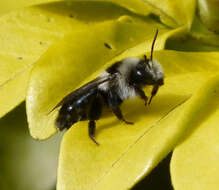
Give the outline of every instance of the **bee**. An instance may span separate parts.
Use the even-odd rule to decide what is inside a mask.
[[[149,60],[144,54],[144,59],[142,59],[135,57],[126,58],[120,61],[116,62],[109,67],[98,77],[72,92],[65,97],[55,106],[53,110],[61,106],[61,108],[57,117],[55,123],[59,130],[69,129],[72,125],[80,121],[88,120],[88,130],[89,136],[95,144],[100,145],[95,139],[95,135],[96,121],[100,119],[102,112],[103,105],[104,106],[108,107],[115,115],[119,120],[124,122],[127,124],[133,124],[133,122],[127,121],[124,117],[120,108],[120,106],[124,100],[134,97],[138,96],[145,101],[145,105],[150,104],[152,99],[156,94],[160,86],[164,84],[164,75],[163,70],[159,62],[153,59],[153,50],[156,39],[158,34],[158,30],[157,30],[152,43],[151,54]],[[153,86],[150,99],[147,97],[142,89],[147,85],[151,85]]]

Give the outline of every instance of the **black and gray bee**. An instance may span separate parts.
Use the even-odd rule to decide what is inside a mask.
[[[147,59],[146,55],[144,55],[144,59],[136,58],[138,57],[127,58],[115,63],[106,69],[100,76],[69,94],[65,97],[57,104],[53,110],[61,106],[58,116],[56,120],[56,125],[59,130],[68,129],[75,123],[79,121],[89,120],[88,128],[89,130],[89,136],[98,146],[98,142],[94,139],[95,131],[95,123],[101,116],[103,106],[106,106],[112,110],[112,111],[118,119],[128,124],[133,124],[132,122],[128,121],[124,118],[120,108],[121,103],[125,100],[132,97],[138,96],[145,101],[145,105],[150,104],[152,99],[156,94],[158,90],[159,86],[164,85],[164,76],[162,68],[158,61],[153,60],[153,50],[155,41],[157,37],[158,31],[157,29],[152,45],[150,59]],[[153,87],[149,101],[142,88],[147,85],[152,85]]]

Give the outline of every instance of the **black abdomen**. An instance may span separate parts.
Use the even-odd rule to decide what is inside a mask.
[[[95,89],[91,90],[82,96],[74,98],[75,99],[70,100],[63,105],[59,111],[59,114],[57,120],[56,118],[56,123],[57,127],[61,130],[65,129],[69,129],[73,124],[79,121],[88,120],[96,120],[100,117],[102,109],[102,98],[97,89]]]

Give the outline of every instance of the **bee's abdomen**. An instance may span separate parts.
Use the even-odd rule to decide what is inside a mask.
[[[59,110],[59,114],[56,120],[56,126],[57,126],[59,130],[69,129],[73,124],[79,121],[88,120],[89,118],[89,113],[90,107],[93,101],[93,100],[96,96],[96,91],[92,91],[89,93],[87,93],[73,100],[71,100],[62,105],[61,109]]]
[[[61,129],[61,131],[65,129],[69,129],[73,124],[77,122],[77,120],[73,120],[73,119],[69,117],[69,119],[67,119],[68,115],[64,115],[60,114],[56,120],[56,126],[57,126],[60,131]]]

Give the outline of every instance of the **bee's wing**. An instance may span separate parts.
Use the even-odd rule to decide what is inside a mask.
[[[96,88],[101,84],[109,81],[113,82],[115,80],[116,76],[116,74],[112,74],[110,75],[101,77],[97,77],[97,78],[91,81],[79,88],[69,94],[62,99],[49,113],[50,113],[56,109],[57,108],[61,106],[69,101],[72,101],[77,98],[82,96],[88,92],[92,90],[98,89]]]

